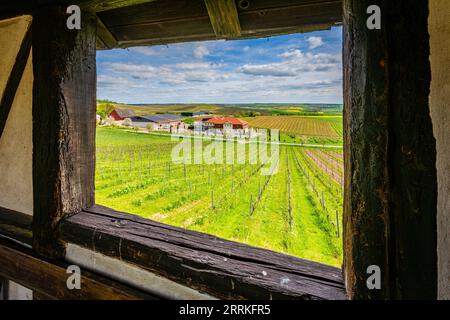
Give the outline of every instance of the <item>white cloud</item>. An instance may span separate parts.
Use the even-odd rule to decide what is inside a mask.
[[[215,81],[228,78],[228,74],[220,69],[220,65],[200,62],[189,62],[185,63],[179,63],[171,65],[167,65],[154,66],[142,64],[120,63],[103,63],[107,70],[115,74],[121,74],[125,77],[128,77],[137,80],[144,80],[148,83],[159,83],[173,85],[177,84],[177,85],[190,82],[202,82]]]
[[[238,71],[248,75],[261,76],[287,77],[291,77],[296,75],[295,70],[290,70],[277,63],[267,64],[254,65],[248,64],[244,65],[238,69]]]
[[[321,37],[311,36],[307,39],[307,40],[309,44],[309,49],[314,49],[319,47],[323,45],[324,44],[323,41]]]
[[[134,48],[130,48],[127,50],[134,52],[142,54],[148,56],[155,56],[159,54],[159,52],[153,48],[149,47],[132,47]]]
[[[238,68],[237,71],[248,75],[259,76],[288,77],[294,77],[300,73],[323,72],[329,71],[334,69],[336,70],[340,68],[341,60],[339,55],[334,55],[322,53],[315,54],[307,53],[306,54],[299,50],[290,50],[292,51],[287,51],[279,55],[279,57],[283,58],[283,61],[266,64],[246,64]]]
[[[202,45],[197,47],[196,47],[194,51],[194,57],[198,59],[202,59],[206,56],[209,55],[209,51],[207,47]]]

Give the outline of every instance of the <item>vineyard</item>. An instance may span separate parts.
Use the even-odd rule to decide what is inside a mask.
[[[341,151],[322,149],[309,149],[291,146],[280,146],[279,153],[275,153],[263,161],[248,161],[257,157],[257,151],[244,144],[232,143],[232,149],[223,147],[224,158],[228,157],[230,152],[236,156],[238,148],[244,148],[247,161],[236,161],[229,163],[195,164],[189,161],[174,163],[172,159],[172,151],[177,142],[168,137],[134,133],[115,128],[97,128],[96,203],[172,225],[190,229],[324,263],[340,266],[342,257],[342,238],[341,231],[343,176],[343,156]],[[212,141],[202,141],[192,145],[192,155],[208,147]],[[263,175],[264,170],[273,174]]]
[[[304,136],[327,137],[333,137],[335,138],[342,137],[342,120],[323,117],[308,117],[286,116],[259,116],[249,120],[249,125],[253,127],[272,129],[278,129],[283,132],[288,133],[296,134]]]

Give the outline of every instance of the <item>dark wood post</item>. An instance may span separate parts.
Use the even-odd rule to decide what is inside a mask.
[[[344,85],[345,169],[346,181],[344,217],[344,270],[348,296],[353,299],[436,299],[437,258],[436,253],[436,196],[435,141],[433,137],[428,102],[430,79],[429,48],[427,27],[428,1],[389,0],[344,0]],[[368,7],[374,4],[381,8],[381,30],[369,30],[366,25]],[[365,282],[370,275],[366,273],[369,265],[378,265],[381,270],[381,288],[369,290]]]
[[[66,26],[67,15],[65,6],[42,7],[33,15],[32,44],[34,80],[33,91],[33,177],[34,199],[33,234],[33,246],[36,251],[46,256],[57,257],[64,253],[58,238],[58,224],[62,217],[75,213],[94,204],[94,191],[96,88],[96,21],[95,16],[82,12],[81,30],[69,30]]]

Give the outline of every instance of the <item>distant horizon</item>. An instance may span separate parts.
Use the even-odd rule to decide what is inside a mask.
[[[235,102],[219,103],[214,103],[192,102],[178,102],[156,103],[126,103],[118,101],[114,101],[106,98],[107,99],[96,99],[99,101],[109,101],[113,103],[129,105],[133,106],[158,105],[197,105],[249,105],[253,104],[260,105],[343,105],[343,103],[327,103],[305,102],[253,102],[239,103]]]

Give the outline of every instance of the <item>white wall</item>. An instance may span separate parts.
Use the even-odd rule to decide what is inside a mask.
[[[33,214],[32,173],[32,98],[33,76],[31,53],[18,89],[0,141],[0,206],[31,215]],[[25,32],[31,21],[31,16],[24,16],[0,21],[0,93],[3,94],[7,82],[14,63]]]
[[[432,72],[431,79],[431,91],[429,99],[434,135],[436,139],[437,159],[438,199],[438,215],[437,219],[438,229],[438,297],[441,299],[450,299],[450,0],[430,0],[429,30],[430,36],[430,59]]]

